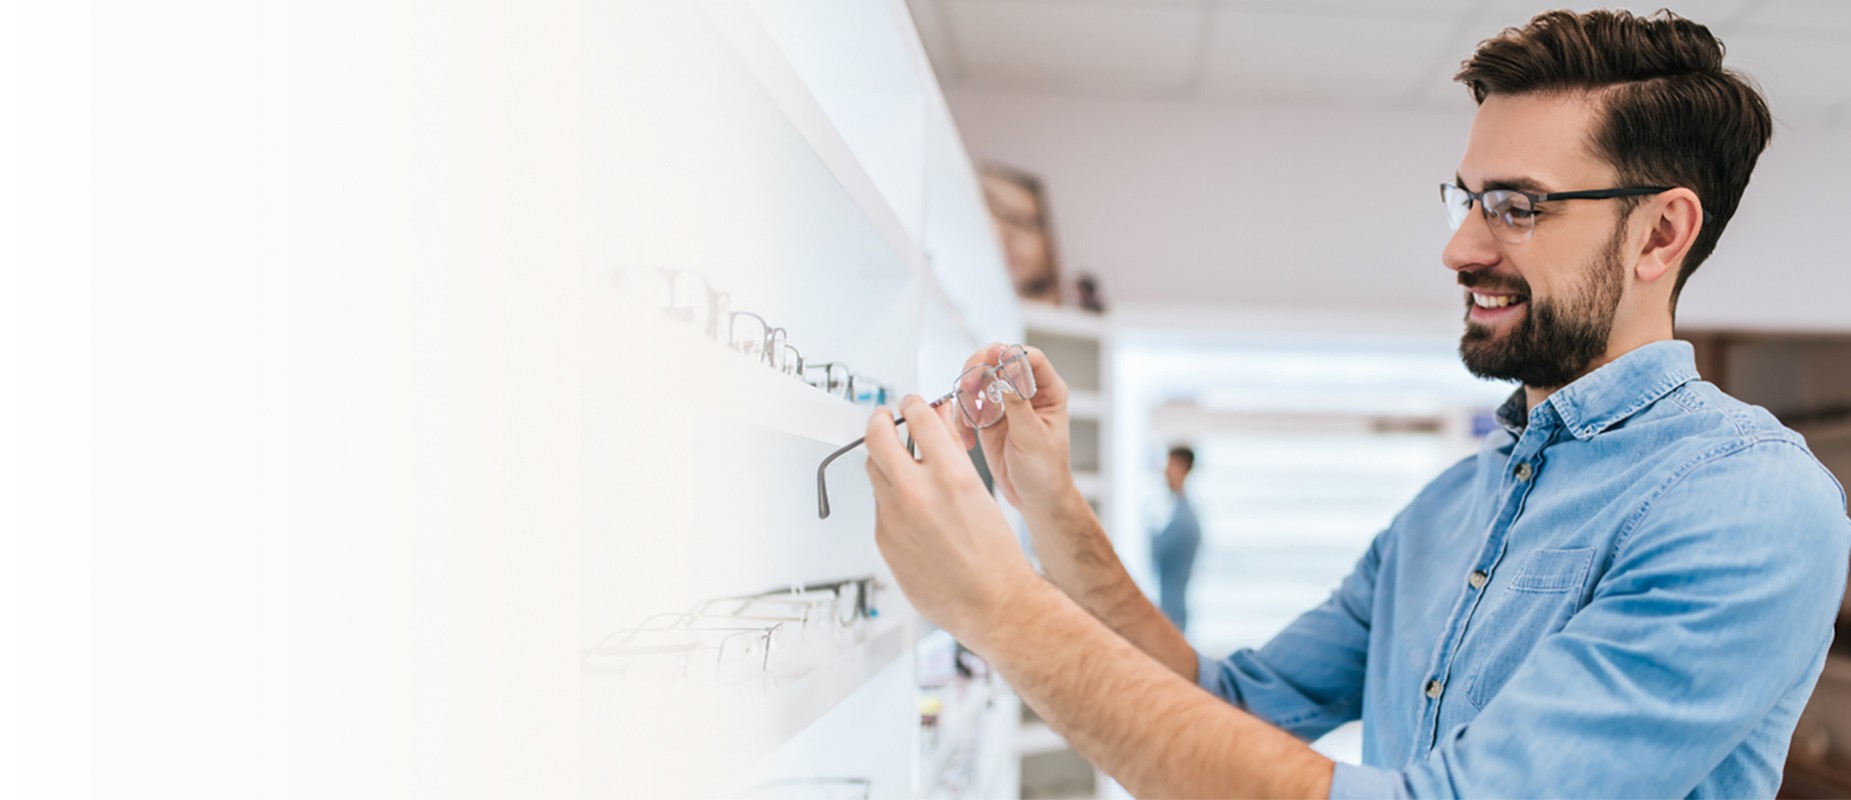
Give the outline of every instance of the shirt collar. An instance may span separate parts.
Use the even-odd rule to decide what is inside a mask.
[[[1576,440],[1586,440],[1623,421],[1688,382],[1700,378],[1695,367],[1694,349],[1687,341],[1668,340],[1651,343],[1633,350],[1553,393],[1546,401]],[[1520,387],[1500,406],[1495,415],[1499,424],[1515,436],[1519,436],[1528,423],[1529,411],[1525,391]]]

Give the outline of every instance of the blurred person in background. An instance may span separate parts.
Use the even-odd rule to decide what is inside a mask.
[[[1668,13],[1550,11],[1478,45],[1456,76],[1479,104],[1456,174],[1438,192],[1455,232],[1439,256],[1466,309],[1460,357],[1474,374],[1518,383],[1478,452],[1439,474],[1380,532],[1327,602],[1308,611],[1265,645],[1219,657],[1198,653],[1131,580],[1068,469],[1067,388],[1044,355],[1030,348],[1034,397],[1003,392],[1004,422],[973,432],[910,396],[899,405],[921,455],[907,453],[889,413],[868,420],[868,469],[876,500],[876,542],[913,607],[982,655],[1072,747],[1138,796],[1523,797],[1774,797],[1797,720],[1821,674],[1845,584],[1851,537],[1843,490],[1794,431],[1699,378],[1691,345],[1674,339],[1676,298],[1731,221],[1774,124],[1759,90],[1723,63],[1723,45],[1705,27]],[[1045,576],[1036,574],[964,452],[979,439],[1002,494],[1026,519]],[[1331,174],[1331,206],[1303,212],[1331,226],[1407,192],[1345,185]],[[1363,720],[1363,764],[1336,764],[1305,744],[1345,722]],[[972,356],[971,363],[994,362],[1000,346]]]
[[[1179,631],[1187,632],[1187,589],[1201,541],[1200,529],[1194,509],[1185,492],[1185,482],[1195,463],[1195,452],[1187,446],[1177,446],[1169,450],[1163,475],[1170,492],[1168,522],[1154,532],[1152,539],[1152,559],[1159,586],[1159,608]]]

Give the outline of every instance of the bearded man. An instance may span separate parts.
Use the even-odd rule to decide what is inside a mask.
[[[1704,27],[1672,15],[1549,12],[1480,45],[1457,75],[1480,103],[1462,161],[1440,195],[1456,231],[1441,258],[1465,291],[1464,363],[1477,375],[1520,382],[1479,451],[1438,476],[1379,534],[1334,595],[1263,646],[1214,659],[1197,653],[1130,580],[1067,470],[1067,389],[1042,355],[1030,350],[1036,393],[1004,394],[1005,423],[970,432],[910,396],[899,407],[921,451],[917,459],[900,443],[891,414],[877,413],[867,427],[879,546],[913,605],[987,659],[1072,746],[1139,796],[1773,797],[1791,735],[1823,666],[1851,550],[1844,492],[1793,431],[1699,378],[1690,346],[1672,338],[1676,298],[1729,224],[1773,125],[1760,93],[1722,64],[1723,46]],[[1046,577],[1035,574],[964,452],[977,437],[1000,488],[1026,518]],[[1340,724],[1364,721],[1363,765],[1334,764],[1305,744]]]

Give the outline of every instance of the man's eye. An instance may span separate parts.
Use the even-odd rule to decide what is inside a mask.
[[[1527,220],[1532,218],[1536,213],[1533,209],[1527,208],[1512,207],[1505,210],[1505,214],[1511,218],[1517,220]]]

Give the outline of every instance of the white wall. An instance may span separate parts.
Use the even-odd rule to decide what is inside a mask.
[[[1440,314],[1452,319],[1461,311],[1455,284],[1438,259],[1448,234],[1436,197],[1438,184],[1451,178],[1462,153],[1474,108],[1462,90],[1458,111],[1267,107],[1215,102],[953,91],[947,98],[974,159],[999,159],[1045,177],[1065,271],[1099,274],[1107,299],[1122,307],[1151,303],[1337,312]],[[1836,232],[1851,179],[1850,127],[1782,121],[1739,212],[1715,254],[1686,290],[1679,321],[1684,325],[1851,329],[1843,297],[1851,293],[1851,263]]]

